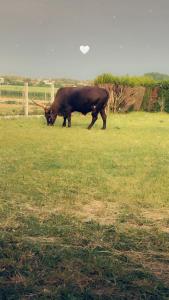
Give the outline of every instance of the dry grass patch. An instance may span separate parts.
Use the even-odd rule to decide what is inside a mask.
[[[151,221],[156,222],[162,222],[163,220],[168,218],[169,220],[169,209],[166,208],[162,209],[161,208],[159,209],[143,210],[142,213],[145,218]]]
[[[166,285],[169,286],[169,255],[168,253],[160,252],[153,252],[147,251],[149,252],[142,252],[132,251],[130,252],[126,252],[126,255],[136,263],[141,263],[141,264],[145,270],[146,270],[152,274],[157,278],[162,281],[165,282]]]
[[[106,225],[113,224],[115,223],[118,217],[119,206],[117,203],[109,202],[103,202],[95,200],[93,200],[83,205],[80,205],[80,203],[74,208],[76,209],[71,210],[71,213],[75,216],[80,219],[84,222],[93,221],[95,221],[102,225]]]

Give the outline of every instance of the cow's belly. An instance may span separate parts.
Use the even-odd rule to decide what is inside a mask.
[[[83,114],[84,115],[89,114],[87,113],[91,112],[91,108],[89,109],[76,109],[76,111]]]
[[[83,107],[77,107],[79,106],[74,107],[74,111],[76,111],[82,113],[84,115],[85,115],[90,112],[92,111],[92,106],[91,105],[87,105]]]

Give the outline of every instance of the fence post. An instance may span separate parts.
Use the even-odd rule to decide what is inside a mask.
[[[24,97],[24,114],[27,118],[28,116],[28,82],[25,82],[25,86]]]
[[[51,103],[53,103],[55,94],[54,83],[52,83],[51,86]]]

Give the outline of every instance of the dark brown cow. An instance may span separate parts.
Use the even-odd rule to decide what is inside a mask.
[[[46,120],[47,120],[47,125],[54,125],[56,119],[58,115],[63,116],[64,120],[63,123],[63,127],[67,126],[66,125],[66,121],[68,120],[68,127],[71,127],[71,113],[76,111],[81,113],[85,115],[90,112],[92,113],[92,120],[88,128],[89,130],[93,126],[97,119],[100,112],[103,121],[103,125],[102,129],[106,129],[106,117],[105,108],[107,104],[109,96],[108,92],[104,88],[94,87],[87,86],[89,87],[68,87],[60,88],[57,93],[55,97],[54,102],[48,107],[40,105],[44,108]]]

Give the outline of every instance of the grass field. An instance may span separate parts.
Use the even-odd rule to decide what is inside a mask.
[[[19,92],[23,92],[24,90],[24,86],[7,85],[0,85],[0,90],[12,91]],[[29,86],[29,92],[33,92],[38,93],[43,92],[43,93],[47,92],[50,93],[51,91],[51,87],[50,85],[48,86],[43,87],[37,86]]]
[[[0,299],[67,299],[71,300],[112,299],[169,299],[169,160],[169,114],[131,113],[120,115],[110,115],[108,119],[108,129],[104,131],[100,130],[101,124],[100,118],[91,131],[85,130],[91,118],[75,115],[72,119],[72,128],[61,128],[62,118],[59,119],[54,127],[47,127],[43,118],[22,118],[15,120],[0,120]]]

